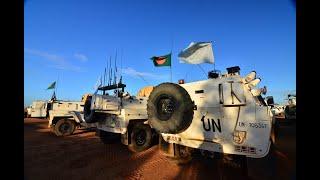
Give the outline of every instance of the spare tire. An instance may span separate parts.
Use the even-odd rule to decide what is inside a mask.
[[[162,83],[154,88],[149,97],[147,105],[148,119],[150,124],[157,132],[162,133],[167,133],[176,134],[182,132],[187,129],[190,125],[192,121],[194,112],[193,113],[194,104],[191,99],[188,93],[184,88],[179,85],[171,83]]]
[[[84,119],[86,123],[92,123],[97,122],[95,116],[95,110],[91,110],[91,106],[92,96],[91,96],[87,97],[87,98],[84,105]]]

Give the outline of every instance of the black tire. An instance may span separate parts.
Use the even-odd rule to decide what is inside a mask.
[[[84,119],[86,123],[93,123],[97,122],[97,120],[95,116],[95,111],[90,109],[91,107],[91,102],[92,98],[90,95],[86,100],[84,106],[84,111],[83,109],[84,115]]]
[[[107,131],[98,130],[97,132],[99,136],[102,143],[107,144],[113,144],[119,142],[121,137],[120,134],[116,133],[107,132]]]
[[[152,143],[153,136],[152,135],[152,130],[150,126],[146,124],[138,123],[132,128],[130,135],[129,136],[131,142],[128,146],[129,150],[133,152],[140,152],[148,149],[151,147]]]
[[[67,119],[60,119],[60,121],[59,119],[55,125],[54,125],[53,129],[54,133],[58,136],[67,136],[73,134],[74,130],[75,132],[76,126],[76,125],[74,121]]]
[[[167,133],[176,134],[182,132],[188,128],[192,122],[194,111],[193,112],[194,105],[188,93],[184,88],[179,85],[171,83],[162,83],[154,88],[150,95],[148,99],[147,107],[148,119],[151,125],[157,132],[162,133]]]

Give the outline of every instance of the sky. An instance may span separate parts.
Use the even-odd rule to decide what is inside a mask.
[[[258,87],[267,86],[267,95],[274,96],[275,103],[283,103],[287,93],[296,91],[296,10],[293,0],[268,0],[252,1],[244,0],[240,1],[234,0],[129,0],[58,0],[54,1],[32,0],[25,0],[24,11],[24,105],[30,105],[33,100],[49,100],[54,90],[45,90],[52,82],[57,81],[56,95],[58,99],[69,100],[80,100],[83,93],[94,93],[94,87],[105,68],[111,56],[113,64],[117,55],[118,76],[122,75],[123,81],[127,86],[126,90],[131,94],[136,94],[141,87],[149,85],[157,85],[163,82],[169,82],[171,71],[173,83],[183,78],[187,82],[206,79],[208,71],[215,69],[225,72],[227,67],[239,66],[241,75],[246,75],[254,69],[262,80]],[[178,53],[185,48],[192,42],[201,42],[212,41],[215,64],[207,64],[195,65],[179,63]],[[164,55],[172,52],[172,68],[166,67],[154,67],[150,57]]]

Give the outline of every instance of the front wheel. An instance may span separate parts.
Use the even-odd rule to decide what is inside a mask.
[[[129,150],[133,152],[140,152],[145,150],[151,147],[152,143],[152,130],[150,126],[146,124],[138,123],[133,128],[129,136],[131,142],[128,146]]]
[[[74,121],[67,119],[62,119],[60,120],[55,124],[53,128],[54,132],[57,136],[67,136],[73,134],[73,133],[75,130],[76,126],[74,122]]]

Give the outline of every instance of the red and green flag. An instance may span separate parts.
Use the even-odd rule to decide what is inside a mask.
[[[167,66],[171,66],[171,53],[163,56],[153,56],[151,59],[156,67]]]

